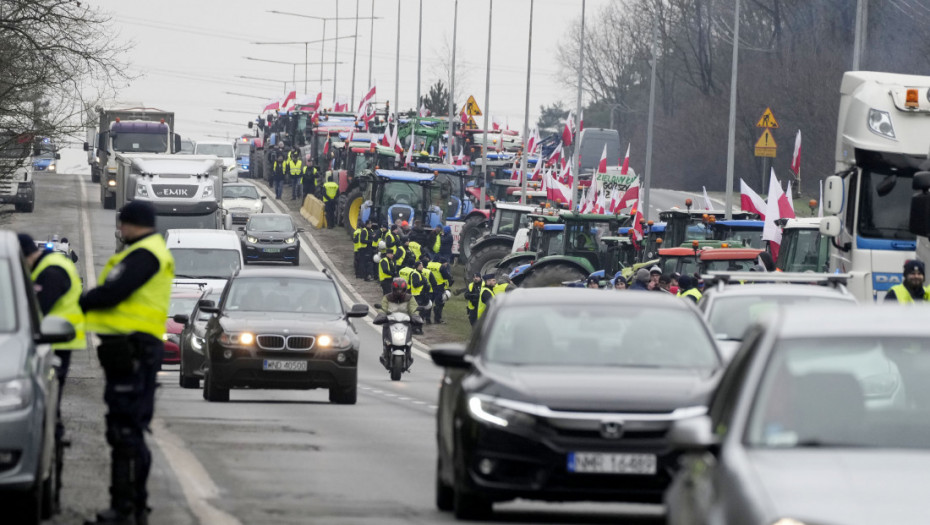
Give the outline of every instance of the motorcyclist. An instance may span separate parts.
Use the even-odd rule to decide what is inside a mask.
[[[423,325],[423,320],[417,313],[417,306],[409,290],[408,284],[403,278],[397,277],[392,281],[392,291],[382,297],[381,304],[381,313],[378,318],[399,312],[409,314],[412,327],[419,327]],[[388,356],[386,348],[381,357],[382,364],[386,364]],[[408,359],[411,365],[413,361],[413,358],[411,354]],[[389,325],[385,325],[386,331]]]

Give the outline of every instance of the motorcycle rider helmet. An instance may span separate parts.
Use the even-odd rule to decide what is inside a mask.
[[[400,277],[393,278],[392,287],[392,291],[396,294],[406,294],[408,287],[406,280]]]

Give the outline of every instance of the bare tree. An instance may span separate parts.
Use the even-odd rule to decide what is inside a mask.
[[[445,86],[450,87],[448,90],[453,101],[455,101],[457,112],[460,108],[458,100],[464,102],[464,93],[468,93],[470,77],[470,71],[468,67],[460,57],[456,59],[454,90],[449,86],[452,86],[452,46],[448,37],[444,37],[442,44],[434,48],[434,62],[431,73],[438,79],[442,81]],[[440,113],[434,113],[434,115],[443,115],[448,113],[448,106]]]

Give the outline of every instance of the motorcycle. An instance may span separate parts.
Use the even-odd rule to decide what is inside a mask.
[[[416,315],[413,319],[405,312],[384,312],[380,305],[375,304],[374,308],[383,311],[372,322],[377,325],[383,325],[382,333],[383,351],[379,361],[390,373],[391,381],[400,381],[402,373],[409,371],[413,361],[412,354],[412,339],[413,325],[422,323]]]

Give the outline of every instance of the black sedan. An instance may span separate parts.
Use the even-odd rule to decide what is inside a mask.
[[[342,404],[355,404],[357,395],[357,369],[359,342],[356,330],[348,318],[368,315],[368,305],[355,305],[347,313],[343,308],[336,285],[328,274],[302,270],[245,270],[228,281],[217,307],[201,304],[199,311],[214,315],[207,323],[204,344],[206,360],[203,394],[207,401],[228,401],[230,388],[304,389],[327,388],[331,402]]]
[[[665,294],[607,293],[584,289],[521,289],[496,298],[478,326],[468,346],[445,345],[431,349],[432,360],[445,368],[438,404],[437,506],[442,510],[454,510],[457,518],[482,518],[491,512],[493,502],[522,498],[560,501],[573,500],[660,502],[678,459],[665,434],[675,420],[706,412],[705,405],[723,366],[710,332],[697,310],[678,298]]]
[[[682,466],[666,496],[669,524],[871,525],[876,524],[914,525],[927,523],[930,512],[926,489],[930,460],[930,333],[927,307],[870,306],[819,305],[783,309],[750,328],[715,392],[707,414],[674,423],[669,439],[690,451],[682,457]]]
[[[203,311],[201,307],[215,307],[220,298],[222,290],[208,289],[202,293],[197,304],[190,315],[175,315],[174,320],[184,326],[179,336],[180,358],[179,385],[183,388],[200,388],[200,379],[204,377],[205,363],[203,350],[206,326],[212,315]]]
[[[242,232],[242,249],[246,263],[261,261],[270,261],[289,262],[294,265],[299,265],[300,240],[298,234],[305,229],[297,227],[291,217],[286,214],[261,213],[252,215],[244,227],[239,227]]]

